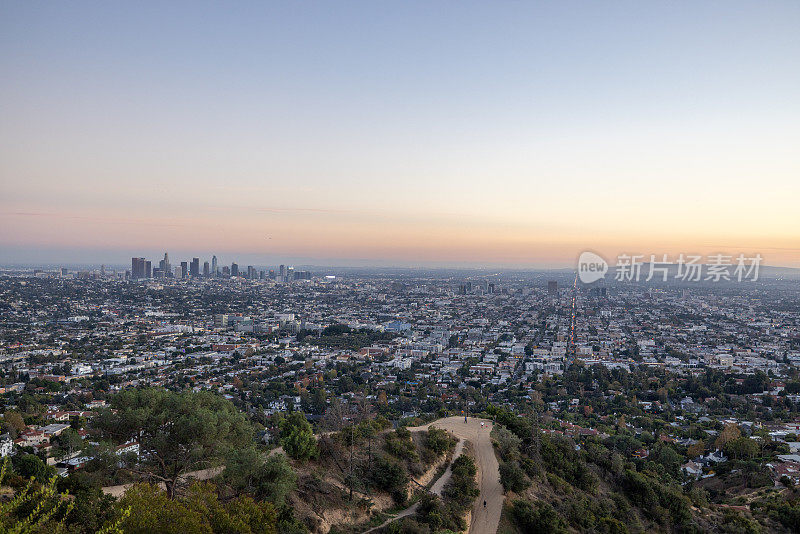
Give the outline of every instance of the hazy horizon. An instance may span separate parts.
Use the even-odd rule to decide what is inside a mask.
[[[640,254],[763,254],[766,264],[800,268],[800,68],[800,3],[786,1],[763,4],[740,2],[661,5],[630,2],[550,4],[405,3],[267,4],[262,3],[76,4],[6,2],[0,9],[0,110],[0,262],[130,261],[132,255],[156,258],[166,250],[177,259],[206,250],[222,258],[280,258],[287,262],[420,266],[457,265],[571,267],[582,250],[594,250],[611,259],[621,252]]]

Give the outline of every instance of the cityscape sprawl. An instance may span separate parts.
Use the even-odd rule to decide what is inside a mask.
[[[587,285],[579,282],[574,271],[486,271],[259,268],[220,265],[215,256],[201,268],[199,258],[172,266],[167,254],[155,269],[145,258],[132,258],[131,269],[7,269],[0,273],[0,392],[4,413],[0,455],[18,458],[34,455],[63,480],[86,472],[107,495],[142,478],[133,467],[148,464],[156,448],[146,448],[136,434],[98,433],[99,419],[124,408],[111,402],[123,392],[162,388],[169,391],[210,392],[227,400],[258,429],[253,439],[260,447],[288,446],[281,436],[287,414],[300,412],[324,441],[327,431],[358,428],[367,420],[381,420],[396,428],[449,416],[493,418],[498,427],[492,431],[504,490],[519,494],[542,474],[528,466],[525,454],[508,452],[503,440],[516,421],[533,421],[542,439],[566,439],[580,455],[600,442],[634,472],[657,466],[662,480],[685,492],[703,492],[704,503],[728,514],[742,507],[769,528],[786,528],[774,496],[800,483],[800,296],[796,280],[767,275],[749,283],[626,282],[610,279]],[[358,479],[358,454],[344,449],[340,492],[371,494],[382,487],[366,467]],[[519,498],[502,510],[511,521],[523,526],[529,506]],[[653,516],[637,511],[640,526],[676,520]],[[103,442],[123,461],[100,463]],[[291,520],[315,532],[314,521],[300,513]]]

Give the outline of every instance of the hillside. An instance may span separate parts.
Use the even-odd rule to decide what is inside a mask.
[[[497,421],[492,437],[500,462],[500,475],[507,497],[498,533],[505,534],[568,532],[594,532],[617,533],[640,532],[791,532],[785,513],[794,513],[791,506],[782,510],[763,502],[764,498],[779,496],[787,501],[796,497],[792,490],[771,487],[755,493],[738,477],[715,477],[713,482],[719,495],[758,495],[762,500],[761,514],[756,512],[756,507],[734,506],[711,500],[710,485],[704,481],[695,483],[682,475],[680,469],[682,458],[674,448],[664,443],[653,444],[646,458],[636,459],[625,453],[626,446],[634,440],[623,434],[605,437],[587,436],[576,439],[543,431],[534,421],[497,409]]]
[[[297,488],[289,497],[289,501],[298,519],[304,523],[311,532],[361,532],[366,528],[380,524],[388,517],[387,513],[402,509],[441,473],[457,441],[445,431],[435,428],[411,431],[403,427],[392,429],[386,419],[376,418],[337,431],[320,435],[317,444],[318,454],[307,462],[293,461],[292,465],[298,476]]]

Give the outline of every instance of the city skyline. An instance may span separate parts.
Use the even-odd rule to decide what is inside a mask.
[[[0,132],[0,263],[79,261],[126,263],[130,249],[149,253],[165,248],[185,257],[209,249],[221,255],[340,265],[567,267],[587,248],[611,258],[619,253],[762,253],[767,264],[800,268],[800,180],[800,72],[799,6],[795,3],[657,6],[623,2],[611,5],[460,5],[458,9],[412,2],[394,6],[348,3],[326,6],[242,4],[239,8],[177,3],[167,6],[5,4],[0,25],[0,66],[6,75],[0,94],[5,120]]]

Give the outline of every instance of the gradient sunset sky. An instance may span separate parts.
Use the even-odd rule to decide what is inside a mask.
[[[126,263],[133,256],[170,253],[173,261],[216,253],[223,263],[242,258],[326,264],[537,266],[570,266],[582,250],[591,249],[613,258],[617,253],[762,253],[768,264],[800,267],[800,1],[779,2],[127,2],[2,2],[0,17],[0,263],[42,261]]]

